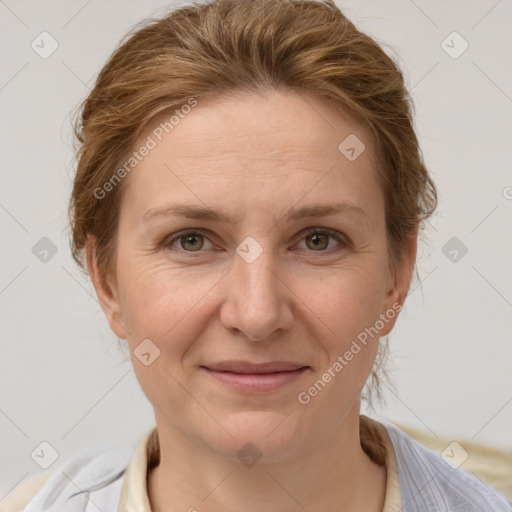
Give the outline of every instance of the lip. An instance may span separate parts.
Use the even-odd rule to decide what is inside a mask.
[[[294,381],[300,377],[310,367],[299,364],[290,362],[278,361],[258,364],[241,361],[227,361],[200,367],[211,376],[229,387],[243,393],[256,394],[269,393],[277,390]]]

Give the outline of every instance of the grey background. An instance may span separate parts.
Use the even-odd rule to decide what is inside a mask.
[[[511,115],[512,99],[511,38],[512,6],[510,1],[381,1],[341,1],[337,3],[358,27],[378,39],[401,63],[415,100],[417,128],[425,158],[440,191],[439,209],[422,238],[418,263],[421,287],[416,282],[391,338],[393,390],[386,388],[387,407],[374,414],[458,440],[468,439],[512,449],[512,314],[512,237]],[[48,1],[0,0],[0,29],[2,64],[0,68],[1,162],[0,220],[2,231],[0,290],[1,327],[0,388],[0,498],[27,476],[41,471],[29,455],[45,440],[59,452],[59,461],[80,452],[123,443],[134,444],[154,423],[153,413],[104,318],[90,283],[77,271],[69,252],[66,227],[66,210],[73,169],[70,112],[87,93],[106,58],[131,25],[171,4],[163,1]],[[43,30],[49,32],[60,46],[51,56],[43,60],[30,46]],[[440,44],[455,30],[470,44],[467,50],[454,60]],[[43,263],[31,249],[46,236],[58,251]],[[444,245],[455,236],[469,251],[455,263],[447,257],[454,247]],[[448,44],[460,49],[460,40]]]

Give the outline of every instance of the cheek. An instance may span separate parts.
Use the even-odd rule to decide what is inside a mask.
[[[327,334],[317,338],[316,342],[322,345],[328,359],[321,373],[330,369],[336,376],[331,387],[340,391],[345,390],[342,394],[348,396],[346,391],[362,388],[373,366],[379,342],[379,336],[376,329],[376,323],[380,316],[385,293],[384,277],[375,266],[374,271],[348,271],[334,276],[327,282],[305,284],[310,293],[311,301],[308,305],[316,317],[317,333],[321,330]],[[331,367],[337,360],[339,364],[335,368]]]
[[[313,376],[299,389],[294,401],[301,416],[314,423],[316,418],[323,418],[323,427],[328,433],[338,426],[354,401],[358,399],[372,369],[378,348],[379,336],[371,337],[371,329],[379,317],[382,300],[382,279],[377,272],[356,272],[353,268],[352,272],[340,273],[321,283],[311,283],[303,289],[303,294],[309,289],[311,299],[308,305],[311,310],[308,317],[314,324],[313,330],[317,337],[312,348],[317,350],[320,344],[327,357]],[[322,336],[321,332],[329,333]]]
[[[334,423],[339,419],[335,411],[342,412],[360,393],[373,367],[379,343],[379,336],[376,332],[375,327],[382,307],[384,285],[382,277],[377,272],[340,274],[322,283],[306,283],[303,292],[309,291],[309,317],[314,324],[313,331],[317,336],[313,343],[321,346],[327,357],[322,366],[305,386],[297,398],[300,405],[304,412],[315,417],[331,416]]]
[[[180,384],[184,382],[182,363],[183,357],[204,330],[211,307],[210,299],[220,276],[204,275],[195,275],[189,270],[178,271],[169,269],[169,264],[143,261],[141,257],[141,262],[132,264],[130,271],[126,273],[124,282],[122,312],[129,330],[128,338],[133,368],[140,385],[149,401],[158,409],[175,413],[186,407],[189,399]],[[142,353],[142,347],[148,347],[152,358],[153,351],[158,355],[149,365],[145,365],[136,355]],[[147,342],[148,338],[157,348]]]
[[[128,340],[133,351],[143,339],[150,338],[162,351],[164,346],[166,353],[180,358],[190,341],[204,329],[206,297],[213,293],[220,276],[215,273],[197,270],[169,268],[169,262],[164,259],[151,259],[145,256],[139,259],[133,258],[130,265],[124,265],[123,285],[121,289],[122,303],[122,314],[129,331]]]
[[[296,288],[297,294],[304,303],[304,311],[310,310],[309,315],[312,319],[316,317],[315,323],[319,326],[323,325],[330,344],[335,346],[340,343],[345,343],[367,327],[374,324],[380,313],[385,294],[385,276],[379,271],[378,267],[362,266],[357,269],[353,267],[330,272],[330,277],[318,279],[298,278]]]

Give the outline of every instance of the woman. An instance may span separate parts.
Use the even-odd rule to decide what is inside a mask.
[[[361,392],[369,377],[378,394],[380,340],[392,330],[407,295],[415,263],[418,231],[436,206],[436,190],[424,166],[412,124],[410,103],[399,69],[372,39],[359,32],[331,1],[216,1],[183,7],[136,30],[109,59],[84,104],[77,124],[78,166],[70,204],[73,256],[87,269],[114,334],[127,342],[137,379],[155,411],[156,427],[145,435],[134,452],[117,449],[70,462],[42,485],[23,511],[231,511],[362,510],[366,511],[511,510],[504,499],[477,479],[453,467],[388,422],[378,422],[360,414]]]

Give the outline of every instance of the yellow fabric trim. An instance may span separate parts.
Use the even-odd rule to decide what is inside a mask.
[[[24,509],[33,497],[46,482],[55,472],[55,470],[48,470],[27,477],[10,492],[0,503],[0,512],[19,512]],[[3,491],[2,494],[6,494]]]

